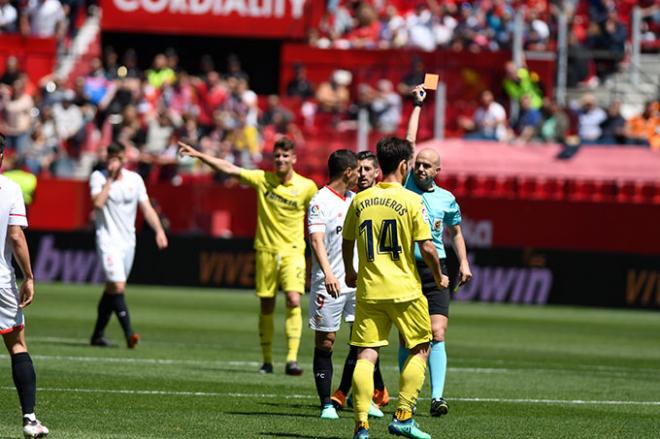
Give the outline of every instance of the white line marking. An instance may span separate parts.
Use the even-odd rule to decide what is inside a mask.
[[[54,388],[44,387],[37,390],[41,392],[79,393],[119,394],[130,395],[163,396],[219,397],[249,398],[253,399],[266,398],[289,399],[317,399],[317,395],[300,395],[294,394],[290,395],[230,392],[203,392],[181,391],[151,390],[117,389],[68,388]],[[459,397],[453,397],[449,400],[455,401],[481,403],[537,404],[552,405],[561,404],[578,405],[621,405],[644,406],[660,406],[660,401],[632,401],[610,400],[571,400],[549,399],[499,398]],[[0,389],[8,391],[15,391],[15,387],[5,386]],[[396,397],[390,398],[396,400]],[[428,398],[419,398],[423,400]]]

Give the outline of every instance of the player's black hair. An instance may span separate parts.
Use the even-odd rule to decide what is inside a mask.
[[[382,138],[377,144],[377,156],[383,175],[387,175],[393,173],[397,168],[401,162],[410,160],[413,154],[412,144],[407,140],[392,136]]]
[[[6,144],[6,138],[4,134],[0,133],[0,154],[4,154],[4,152]]]
[[[340,149],[331,153],[328,159],[328,170],[330,179],[333,180],[343,174],[346,169],[357,167],[357,158],[355,153],[347,149]]]
[[[292,151],[292,153],[295,149],[295,145],[293,141],[285,137],[283,137],[278,140],[274,143],[273,151],[280,149],[284,151]]]
[[[114,142],[108,146],[107,151],[107,156],[109,157],[111,156],[115,156],[125,152],[125,148],[122,144]]]
[[[378,167],[378,160],[376,156],[373,152],[369,151],[362,151],[357,154],[357,160],[359,161],[366,160],[368,159],[372,161],[374,165],[374,167]]]

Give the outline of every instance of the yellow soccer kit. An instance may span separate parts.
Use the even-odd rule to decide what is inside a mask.
[[[291,179],[284,184],[275,173],[259,170],[248,170],[242,169],[240,175],[241,182],[254,187],[257,192],[258,221],[254,247],[257,252],[256,277],[257,295],[261,297],[273,297],[280,285],[284,291],[304,292],[305,261],[304,256],[305,243],[304,238],[304,218],[310,201],[317,190],[315,183],[311,180],[294,173]]]
[[[350,207],[344,224],[343,237],[347,240],[357,240],[359,260],[356,300],[357,304],[356,315],[351,342],[355,346],[373,347],[386,345],[392,322],[397,326],[408,348],[431,340],[430,323],[427,304],[422,292],[420,279],[415,265],[414,242],[431,239],[431,232],[425,216],[421,197],[403,188],[402,184],[381,182],[374,187],[357,194]]]

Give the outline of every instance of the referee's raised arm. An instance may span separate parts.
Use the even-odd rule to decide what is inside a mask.
[[[415,147],[420,115],[422,106],[427,94],[422,83],[415,87],[412,91],[413,102],[414,106],[409,119],[406,138],[412,145],[414,150]]]
[[[235,165],[229,161],[206,154],[199,151],[192,146],[180,141],[178,142],[179,148],[179,155],[183,157],[192,157],[198,159],[212,168],[217,172],[224,174],[231,177],[239,177],[241,172],[242,168]]]

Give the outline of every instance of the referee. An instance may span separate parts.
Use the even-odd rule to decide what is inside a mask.
[[[422,196],[424,206],[427,212],[433,241],[439,256],[443,273],[448,273],[446,262],[446,254],[443,242],[443,230],[446,226],[452,237],[455,250],[459,260],[459,286],[467,282],[472,278],[465,243],[460,224],[462,219],[459,206],[452,193],[437,186],[434,181],[441,169],[440,156],[435,149],[422,149],[416,155],[413,168],[408,177],[404,187]],[[447,364],[447,357],[445,349],[445,334],[448,324],[448,314],[450,298],[449,288],[438,288],[431,272],[424,262],[418,246],[415,247],[415,254],[418,271],[422,282],[423,292],[428,301],[433,336],[429,358],[429,365],[432,399],[430,412],[432,416],[440,416],[448,413],[448,405],[443,397]],[[407,138],[414,146],[421,108],[426,95],[422,87],[418,86],[413,92],[415,105],[409,121]],[[407,357],[407,350],[400,348],[399,363]]]

